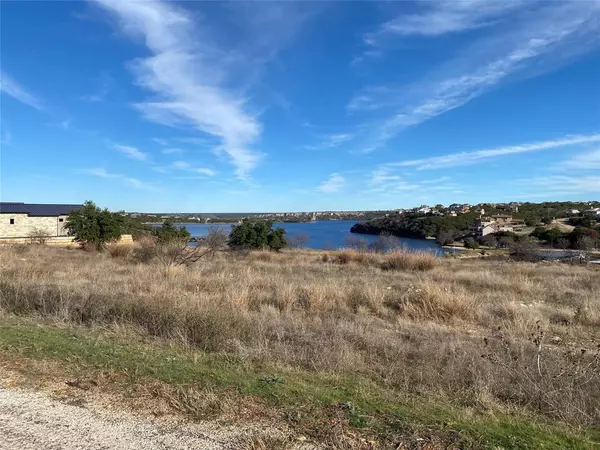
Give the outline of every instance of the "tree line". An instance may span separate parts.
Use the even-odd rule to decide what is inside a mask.
[[[183,226],[177,226],[169,220],[164,221],[162,226],[152,226],[144,224],[140,219],[129,216],[121,212],[110,212],[107,208],[102,209],[91,201],[86,201],[82,207],[73,211],[69,214],[65,227],[70,235],[74,237],[77,242],[100,251],[109,243],[117,241],[124,234],[131,234],[136,240],[146,236],[159,243],[178,243],[187,245],[191,237],[189,231]],[[277,251],[289,246],[285,236],[286,232],[282,227],[273,228],[273,223],[266,221],[255,222],[245,219],[241,224],[233,226],[226,240],[230,249],[265,249]],[[215,228],[210,230],[206,241],[214,240],[215,235],[228,235]]]

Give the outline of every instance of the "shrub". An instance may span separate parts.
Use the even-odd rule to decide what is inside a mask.
[[[572,232],[568,234],[567,238],[569,239],[571,247],[577,249],[580,242],[581,238],[585,236],[590,238],[593,244],[597,243],[599,238],[599,233],[595,229],[582,227],[577,227]],[[590,242],[585,240],[584,240],[583,243]]]
[[[137,241],[132,254],[134,260],[143,263],[149,263],[156,255],[156,242],[155,238],[148,236],[141,238]]]
[[[158,259],[163,265],[168,267],[172,266],[191,265],[206,257],[213,257],[216,253],[224,248],[227,237],[226,233],[220,228],[211,228],[203,244],[193,247],[189,246],[188,238],[170,239],[162,241],[158,240],[154,247],[155,254]]]
[[[437,235],[436,240],[436,241],[440,246],[450,245],[454,243],[454,236],[452,232],[450,231],[442,231]]]
[[[582,236],[578,238],[576,245],[577,249],[582,250],[588,251],[594,248],[595,244],[594,240],[589,236]]]
[[[406,270],[425,271],[433,269],[438,263],[436,256],[428,252],[420,251],[411,252],[409,251],[395,251],[386,255],[386,259],[381,268],[384,270]]]
[[[35,227],[27,234],[31,244],[38,244],[42,245],[46,243],[51,237],[50,233],[48,233],[45,229]]]
[[[184,227],[178,227],[173,224],[170,220],[165,220],[161,227],[154,227],[152,230],[152,234],[156,239],[158,243],[167,243],[175,241],[189,241],[190,235],[189,231]]]
[[[351,250],[345,250],[340,252],[336,255],[336,259],[339,264],[347,264],[352,261],[355,260],[355,253]]]
[[[498,241],[496,237],[492,234],[488,234],[490,235],[483,236],[480,240],[481,245],[487,246],[490,247],[494,247],[498,246]]]
[[[377,238],[375,242],[369,245],[369,249],[377,253],[385,253],[394,250],[400,249],[402,245],[400,240],[396,237],[390,234],[386,233],[381,233]]]
[[[92,245],[96,250],[100,250],[109,242],[117,240],[121,236],[124,219],[122,215],[110,212],[106,209],[102,210],[90,201],[86,201],[82,207],[71,212],[68,217],[65,227],[68,231],[70,235],[74,236],[76,241],[82,243],[83,247],[88,249]]]
[[[108,254],[113,258],[125,258],[132,254],[133,249],[131,245],[115,243],[107,246]]]
[[[362,237],[354,236],[346,236],[344,240],[345,247],[358,251],[362,252],[368,250],[369,244],[368,240]]]
[[[213,253],[222,250],[226,247],[227,243],[228,235],[227,231],[220,227],[211,227],[206,237],[206,238],[201,246],[211,249]]]
[[[287,246],[287,242],[285,238],[285,230],[280,227],[273,229],[273,222],[252,222],[245,218],[240,225],[233,226],[229,236],[228,245],[234,249],[266,249],[278,251]]]
[[[309,241],[310,241],[310,237],[307,233],[299,232],[292,235],[288,241],[288,246],[291,248],[298,248],[296,249],[304,248]]]
[[[479,244],[474,238],[470,237],[464,240],[464,247],[468,249],[477,249],[479,248]]]
[[[522,261],[529,261],[534,262],[540,259],[539,251],[539,247],[531,241],[521,241],[519,242],[515,242],[510,245],[509,250],[510,257],[515,260]]]

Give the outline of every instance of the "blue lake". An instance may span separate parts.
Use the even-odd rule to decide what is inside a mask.
[[[357,222],[353,221],[314,221],[316,222],[292,223],[275,223],[274,226],[282,226],[286,231],[286,237],[289,238],[298,233],[302,233],[308,235],[310,240],[306,245],[307,248],[318,249],[332,249],[344,247],[346,238],[350,236],[365,238],[370,244],[377,239],[377,236],[350,233],[350,228]],[[433,240],[426,240],[406,238],[399,238],[401,242],[407,249],[414,250],[426,250],[441,254],[448,251],[440,248]],[[199,237],[206,236],[211,227],[221,227],[228,231],[230,230],[231,224],[224,224],[212,223],[210,224],[177,224],[180,226],[185,226],[193,237]]]

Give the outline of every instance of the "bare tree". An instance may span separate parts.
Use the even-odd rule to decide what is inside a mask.
[[[35,227],[27,234],[31,244],[39,244],[44,245],[51,237],[50,233],[48,233],[45,229]]]
[[[390,234],[386,233],[381,233],[377,238],[375,242],[370,245],[371,250],[377,253],[384,253],[402,248],[402,245],[400,239]]]
[[[442,231],[437,235],[436,240],[439,246],[440,245],[444,246],[446,245],[450,245],[454,243],[454,235],[452,231]]]
[[[567,249],[570,245],[570,243],[568,239],[564,238],[558,238],[555,243],[555,247],[559,248],[560,249]]]
[[[540,259],[539,247],[535,244],[533,242],[524,240],[525,241],[521,241],[512,243],[509,247],[509,252],[512,259],[520,261],[539,261]]]
[[[310,240],[310,236],[306,233],[302,232],[298,232],[291,236],[288,240],[288,246],[291,248],[298,248],[296,249],[304,248],[306,245]]]
[[[577,249],[581,250],[588,251],[594,248],[594,240],[589,236],[582,236],[577,239],[576,245]]]
[[[228,236],[228,232],[224,228],[220,227],[211,227],[206,238],[204,242],[204,247],[212,251],[212,255],[219,251],[224,249],[227,245]]]
[[[480,239],[480,243],[485,246],[492,247],[497,247],[498,245],[498,241],[496,237],[492,234],[491,234],[484,236]]]
[[[355,236],[348,236],[344,239],[344,243],[346,247],[352,249],[363,252],[368,250],[369,246],[367,239],[361,237]]]
[[[157,243],[155,246],[155,253],[158,260],[165,266],[170,266],[191,265],[206,257],[212,257],[219,251],[225,249],[228,233],[221,228],[211,228],[205,240],[194,247],[190,246],[188,239],[178,239],[167,242]]]

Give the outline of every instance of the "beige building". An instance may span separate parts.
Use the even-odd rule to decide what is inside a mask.
[[[67,236],[67,231],[65,227],[67,219],[67,215],[73,210],[81,207],[81,205],[57,204],[37,204],[15,203],[0,202],[0,239],[6,240],[23,238],[27,238],[34,229],[44,230],[50,237],[58,237]]]

